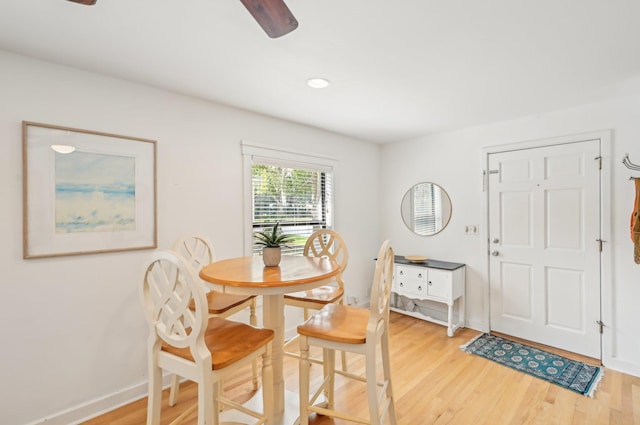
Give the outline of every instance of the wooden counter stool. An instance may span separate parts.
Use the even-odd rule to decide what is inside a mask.
[[[313,412],[350,421],[375,425],[383,425],[387,416],[391,425],[397,425],[390,372],[389,345],[389,301],[393,275],[394,255],[389,241],[385,241],[380,248],[376,262],[369,309],[333,304],[326,306],[297,328],[300,339],[300,425],[308,425],[309,415]],[[346,351],[365,355],[366,375],[362,377],[347,373],[340,373],[344,376],[365,382],[370,415],[368,419],[360,418],[346,412],[335,410],[334,401],[335,365],[335,350]],[[323,348],[324,374],[324,381],[314,393],[310,393],[309,375],[310,371],[309,350],[310,346]],[[378,353],[382,357],[383,381],[378,383],[376,368]],[[315,402],[323,392],[327,398],[327,407],[314,406]]]
[[[266,329],[259,329],[245,324],[216,317],[210,318],[204,285],[186,259],[174,251],[161,251],[153,254],[144,274],[143,283],[140,287],[140,295],[149,329],[147,344],[149,391],[147,425],[159,425],[162,401],[162,371],[166,370],[198,383],[198,402],[178,417],[172,424],[181,422],[197,408],[198,412],[198,425],[219,424],[218,417],[222,404],[240,410],[245,414],[256,419],[255,425],[270,424],[273,420],[273,399],[271,391],[263,391],[263,412],[251,411],[224,397],[219,392],[219,381],[262,356],[262,388],[273,388],[273,373],[271,355],[274,331]]]
[[[230,294],[213,290],[209,290],[206,295],[209,317],[217,317],[226,318],[242,310],[249,308],[249,324],[257,327],[256,304],[255,296],[251,296]],[[215,260],[215,254],[212,243],[206,236],[195,234],[186,234],[181,237],[174,243],[173,250],[184,257],[190,264],[197,273],[205,266]],[[173,375],[171,379],[171,387],[169,401],[169,406],[174,406],[177,402],[179,391],[179,376]],[[258,389],[258,380],[257,361],[254,361],[252,368],[252,387],[254,391]],[[224,385],[220,380],[220,394],[223,390],[222,385]],[[193,303],[189,306],[193,308]]]
[[[348,250],[343,238],[340,234],[332,230],[326,229],[320,229],[312,234],[307,240],[303,252],[303,256],[320,257],[327,257],[336,261],[340,267],[340,273],[336,278],[336,285],[326,285],[306,291],[285,294],[284,300],[285,306],[299,307],[304,309],[304,321],[309,319],[309,310],[319,310],[328,304],[337,303],[343,304],[344,292],[344,283],[342,275],[348,264]],[[347,362],[345,353],[343,351],[342,356],[342,370],[347,371]],[[298,354],[285,351],[285,355],[292,357],[299,358]],[[298,337],[296,336],[287,341],[285,345],[292,343]],[[309,359],[315,363],[323,363],[318,359]]]

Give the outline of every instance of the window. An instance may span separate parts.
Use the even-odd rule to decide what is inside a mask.
[[[296,235],[296,241],[283,248],[283,254],[301,255],[307,238],[315,231],[322,228],[333,228],[333,167],[326,158],[257,147],[243,143],[243,152],[245,156],[245,179],[250,172],[250,184],[245,185],[245,191],[249,191],[247,204],[250,210],[245,215],[250,223],[250,253],[257,256],[263,247],[256,245],[252,237],[253,233],[271,227],[279,221],[283,233]]]

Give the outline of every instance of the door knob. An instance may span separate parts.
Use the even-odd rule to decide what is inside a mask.
[[[499,254],[500,253],[496,250],[495,250],[491,252],[491,255],[494,256],[498,256]]]
[[[494,238],[492,241],[492,243],[496,244],[500,242],[501,241],[497,238]]]

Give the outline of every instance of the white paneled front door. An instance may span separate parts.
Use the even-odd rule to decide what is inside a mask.
[[[491,330],[597,358],[601,358],[599,329],[600,313],[600,172],[599,161],[594,158],[600,157],[600,140],[587,141],[489,154],[489,200],[490,316]]]

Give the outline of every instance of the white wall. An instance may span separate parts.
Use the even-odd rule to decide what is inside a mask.
[[[0,182],[2,205],[0,212],[1,327],[0,340],[2,345],[0,415],[1,424],[50,423],[66,424],[76,422],[81,417],[146,394],[145,326],[137,293],[144,262],[151,252],[142,251],[28,260],[22,260],[22,177],[21,122],[25,120],[157,140],[158,231],[160,248],[168,248],[179,235],[190,230],[205,233],[213,239],[219,259],[243,255],[241,139],[334,157],[338,162],[335,182],[336,226],[349,245],[350,263],[345,275],[349,294],[364,299],[372,276],[373,260],[380,243],[378,207],[379,197],[375,185],[379,168],[379,146],[369,143],[120,80],[42,62],[0,51]]]
[[[633,247],[629,235],[629,218],[633,208],[634,192],[633,183],[628,180],[630,175],[640,176],[621,165],[623,154],[629,153],[632,161],[640,164],[640,96],[634,95],[535,117],[450,132],[384,146],[382,153],[381,189],[382,196],[381,223],[382,237],[393,240],[397,254],[423,254],[435,259],[467,263],[467,326],[480,330],[488,330],[488,305],[487,251],[486,236],[464,236],[464,226],[471,224],[485,226],[485,194],[482,187],[483,147],[523,141],[544,139],[608,129],[612,130],[611,157],[604,158],[604,166],[611,169],[611,205],[604,206],[610,208],[612,236],[604,245],[605,254],[612,261],[612,274],[603,281],[612,297],[609,301],[604,297],[603,316],[605,323],[603,361],[606,366],[640,376],[640,311],[637,306],[640,299],[640,266],[633,262]],[[400,203],[403,195],[412,185],[422,181],[431,181],[440,184],[450,195],[453,206],[453,215],[449,226],[440,234],[430,237],[420,237],[413,234],[405,227],[400,217]]]

